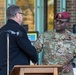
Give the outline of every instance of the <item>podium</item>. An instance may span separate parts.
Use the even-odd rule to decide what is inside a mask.
[[[58,75],[58,68],[63,67],[60,65],[15,65],[11,73],[11,75]]]

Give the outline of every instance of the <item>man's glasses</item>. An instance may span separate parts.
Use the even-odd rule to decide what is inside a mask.
[[[65,23],[68,21],[56,20],[56,23],[61,23],[59,24]]]
[[[20,14],[25,15],[25,14],[21,12],[17,12]]]

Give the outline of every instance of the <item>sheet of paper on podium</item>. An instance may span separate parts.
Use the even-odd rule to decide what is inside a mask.
[[[76,75],[76,68],[73,68],[73,71],[74,75]]]

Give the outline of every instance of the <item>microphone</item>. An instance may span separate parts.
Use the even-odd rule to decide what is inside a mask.
[[[14,35],[21,37],[22,36],[22,32],[21,31],[17,31],[17,32],[11,30],[7,30],[6,32],[11,34]]]
[[[21,37],[22,36],[22,32],[20,31],[14,32],[16,31],[10,30],[3,30],[5,31],[0,32],[0,34],[3,32],[4,32],[14,35]]]

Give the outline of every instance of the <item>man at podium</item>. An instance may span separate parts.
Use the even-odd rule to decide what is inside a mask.
[[[69,22],[70,16],[68,12],[60,12],[56,14],[55,19],[55,26],[53,27],[56,27],[52,30],[44,32],[37,40],[34,45],[39,53],[42,49],[43,53],[42,51],[42,62],[41,64],[49,65],[52,64],[58,64],[63,65],[63,67],[59,73],[59,74],[63,75],[61,74],[66,75],[73,75],[72,70],[73,66],[72,68],[72,63],[74,59],[74,57],[73,57],[76,52],[76,36],[65,28],[69,25]],[[76,61],[75,62],[76,64]],[[74,66],[74,63],[73,64]]]
[[[11,5],[11,6],[7,8],[6,12],[7,18],[8,19],[6,24],[0,29],[0,75],[10,75],[8,74],[7,73],[9,73],[9,70],[11,73],[12,68],[16,65],[30,65],[30,59],[33,63],[37,63],[38,61],[38,56],[37,52],[35,48],[31,43],[27,36],[26,30],[21,26],[23,16],[22,18],[22,16],[24,13],[23,14],[21,9],[19,9],[21,8],[15,5]],[[7,33],[9,34],[9,38],[7,40]],[[6,69],[7,71],[7,72],[6,74]],[[7,66],[7,69],[6,68]]]

